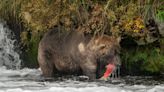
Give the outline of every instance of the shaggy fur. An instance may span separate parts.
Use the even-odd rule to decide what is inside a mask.
[[[80,73],[86,75],[91,79],[94,79],[99,77],[103,74],[101,69],[105,69],[105,65],[109,64],[110,63],[119,64],[118,54],[119,48],[119,40],[113,37],[105,35],[92,37],[93,36],[87,35],[83,35],[85,34],[79,31],[63,32],[59,32],[57,28],[54,30],[50,31],[46,33],[40,42],[38,50],[38,61],[44,76],[47,77],[53,77],[55,73],[56,74],[75,74]]]

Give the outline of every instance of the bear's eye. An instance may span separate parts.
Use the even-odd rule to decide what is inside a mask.
[[[103,49],[107,46],[104,44],[100,45],[100,48],[98,49]]]

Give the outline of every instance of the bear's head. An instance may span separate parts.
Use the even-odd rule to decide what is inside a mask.
[[[118,38],[116,37],[105,35],[101,35],[103,36],[96,36],[92,37],[92,38],[88,43],[88,44],[83,45],[85,44],[81,43],[79,44],[78,47],[79,50],[82,55],[84,55],[91,56],[91,57],[100,61],[105,61],[107,63],[111,63],[113,62],[110,62],[114,60],[111,60],[113,57],[118,56],[120,49],[120,44],[119,44],[121,39],[119,36]],[[119,63],[115,61],[112,63]]]
[[[96,36],[92,38],[92,39],[87,46],[88,49],[95,54],[96,58],[100,60],[98,61],[105,61],[107,63],[119,63],[119,61],[115,60],[114,62],[112,59],[113,57],[118,56],[120,49],[120,44],[119,44],[121,39],[119,36],[118,38],[116,37],[105,35],[101,36]]]

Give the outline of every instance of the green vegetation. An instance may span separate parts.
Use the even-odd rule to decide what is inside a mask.
[[[122,62],[125,66],[123,67],[127,67],[126,68],[127,73],[126,71],[127,74],[135,75],[133,74],[140,75],[144,75],[159,74],[163,72],[164,70],[164,57],[162,53],[162,52],[159,47],[157,47],[153,44],[154,45],[150,44],[152,45],[142,46],[138,46],[134,48],[129,49],[131,50],[125,50],[125,48],[122,52],[122,61],[124,62]]]
[[[59,26],[63,29],[61,30],[70,31],[77,28],[77,29],[86,33],[96,34],[103,33],[110,35],[113,35],[118,37],[122,36],[122,43],[127,43],[122,46],[122,50],[121,55],[124,68],[128,70],[130,73],[135,71],[136,69],[140,72],[151,73],[159,73],[164,72],[163,65],[164,67],[164,55],[163,57],[164,49],[164,31],[163,33],[164,28],[162,23],[164,23],[164,9],[163,4],[164,4],[163,0],[0,0],[0,17],[7,21],[11,25],[21,26],[17,29],[21,33],[18,35],[21,39],[21,44],[24,48],[24,65],[27,66],[33,67],[37,66],[37,52],[38,44],[44,33],[51,29],[55,26]],[[123,40],[129,37],[137,44],[131,46],[128,44],[130,40]],[[127,49],[128,46],[132,49]]]
[[[28,46],[26,50],[26,53],[24,54],[24,58],[26,62],[23,63],[23,66],[32,67],[38,67],[37,58],[37,56],[38,52],[37,54],[38,50],[38,45],[40,40],[39,36],[34,36],[36,37],[32,37],[28,43],[28,45],[26,46]]]

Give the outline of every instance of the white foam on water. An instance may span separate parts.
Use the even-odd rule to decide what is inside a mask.
[[[15,48],[15,44],[16,40],[14,39],[13,38],[14,35],[13,35],[12,31],[8,29],[7,24],[6,26],[5,22],[1,22],[1,19],[0,21],[0,66],[8,66],[6,67],[12,69],[16,69],[20,68],[20,65],[21,61],[19,55],[15,50],[16,46]]]
[[[164,85],[158,86],[160,85],[153,87],[153,88],[148,90],[148,92],[164,92]]]
[[[86,82],[70,80],[69,79],[64,81],[54,81],[50,82],[46,81],[36,81],[39,77],[41,75],[41,71],[38,69],[29,69],[27,68],[19,70],[9,70],[4,67],[1,67],[0,70],[3,73],[0,73],[0,92],[164,92],[164,85],[149,86],[141,85],[134,85],[130,86],[125,84],[120,84],[115,85],[111,84],[104,85],[102,86],[97,84],[99,83],[96,82]]]
[[[133,92],[129,90],[130,91],[126,90],[124,90],[116,88],[112,88],[102,87],[90,87],[80,88],[66,87],[53,87],[43,90],[24,90],[20,88],[10,89],[8,89],[4,91],[0,91],[1,92]]]
[[[126,89],[122,89],[115,87],[116,88],[104,87],[90,87],[80,88],[66,87],[52,87],[47,89],[41,90],[26,90],[19,88],[10,89],[4,90],[0,90],[0,92],[164,92],[164,90],[160,90],[162,89],[160,88],[156,88],[156,87],[149,90],[126,90],[128,89],[124,90]],[[163,89],[163,87],[161,88]]]

